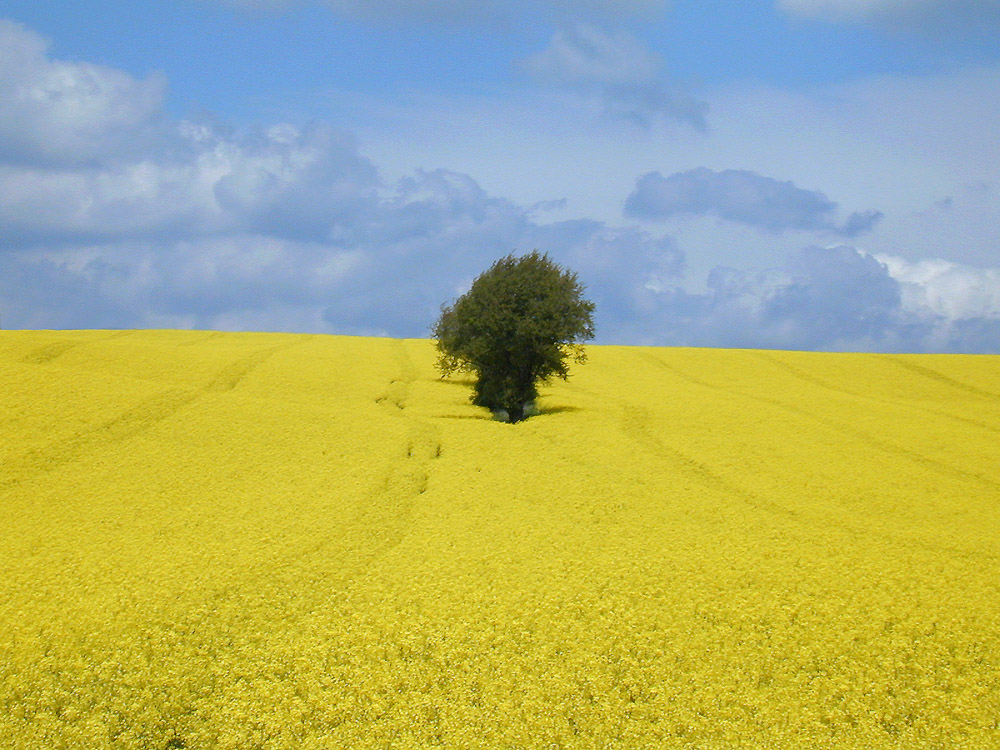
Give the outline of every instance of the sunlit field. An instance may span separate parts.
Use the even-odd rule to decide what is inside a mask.
[[[327,748],[1000,748],[1000,356],[830,354],[595,346],[570,380],[544,387],[540,415],[518,425],[501,424],[468,403],[468,382],[438,379],[430,341],[295,335],[144,331],[0,332],[0,748]]]

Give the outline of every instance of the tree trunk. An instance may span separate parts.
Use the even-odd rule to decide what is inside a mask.
[[[507,410],[509,418],[509,422],[514,423],[524,420],[524,410],[522,404],[513,404],[508,406]]]

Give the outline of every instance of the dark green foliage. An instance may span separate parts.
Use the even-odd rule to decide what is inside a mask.
[[[534,251],[521,257],[509,255],[497,261],[474,281],[469,291],[450,306],[444,306],[440,318],[432,329],[440,355],[438,366],[444,376],[460,370],[471,372],[477,377],[472,402],[496,412],[506,412],[511,423],[526,419],[526,410],[537,398],[537,385],[554,377],[568,378],[568,359],[582,364],[586,358],[581,342],[593,337],[593,304],[583,298],[583,289],[575,274],[558,266],[545,255]]]

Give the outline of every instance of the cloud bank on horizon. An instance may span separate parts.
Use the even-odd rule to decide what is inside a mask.
[[[671,75],[671,60],[655,39],[604,22],[616,3],[549,1],[557,28],[510,57],[510,86],[471,101],[456,93],[452,111],[414,110],[387,98],[376,114],[390,122],[387,131],[367,128],[365,117],[261,117],[235,127],[219,116],[185,117],[170,112],[174,71],[133,73],[104,59],[59,56],[41,31],[17,20],[0,20],[0,313],[7,328],[181,327],[425,336],[441,305],[466,289],[472,278],[502,254],[539,248],[579,273],[597,307],[598,342],[839,350],[1000,352],[1000,185],[990,180],[1000,160],[982,116],[1000,108],[979,96],[1000,79],[1000,65],[918,78],[881,74],[823,89],[818,98],[734,79],[703,89]],[[935,3],[781,0],[780,12],[852,23]],[[518,2],[442,2],[393,4],[392,14],[455,19],[470,8],[509,15],[521,12]],[[606,213],[573,208],[575,175],[598,182]],[[375,21],[383,4],[327,1],[325,12]],[[266,25],[302,3],[229,2],[272,12],[245,23]],[[388,168],[369,152],[406,155],[411,147],[422,154]],[[951,109],[927,113],[927,103],[949,90]],[[921,112],[899,124],[882,140],[886,119]],[[650,1],[642,12],[665,13],[665,3]],[[928,245],[942,237],[957,238],[961,246]],[[774,116],[788,130],[760,126]],[[484,129],[494,148],[479,146]],[[878,96],[886,116],[868,102]]]

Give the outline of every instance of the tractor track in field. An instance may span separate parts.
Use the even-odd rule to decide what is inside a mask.
[[[885,355],[884,359],[891,362],[895,365],[922,376],[933,381],[970,394],[976,395],[996,403],[1000,402],[1000,395],[954,379],[929,367],[915,363],[898,355]]]
[[[355,585],[363,585],[367,573],[405,540],[411,529],[416,500],[427,490],[434,462],[443,454],[437,430],[431,424],[407,412],[411,385],[419,376],[403,342],[391,342],[399,369],[374,400],[383,416],[404,427],[402,440],[398,441],[378,478],[363,493],[360,508],[333,533],[292,551],[278,554],[268,565],[257,567],[209,593],[198,604],[156,627],[169,633],[169,638],[182,640],[207,654],[218,646],[211,639],[218,630],[205,626],[212,621],[228,622],[232,630],[249,631],[262,640],[272,639],[280,645],[288,632],[311,633],[324,638],[324,612],[343,605]],[[228,383],[228,377],[241,369],[233,365],[224,369],[212,383]],[[283,597],[263,596],[259,591],[287,591]],[[149,640],[159,644],[163,637]]]
[[[656,436],[649,425],[654,419],[649,410],[623,403],[621,425],[624,431],[641,447],[659,457],[667,459],[673,467],[727,496],[737,498],[746,504],[758,510],[792,519],[799,517],[797,512],[765,498],[742,487],[716,472],[704,463],[676,448],[666,444]]]
[[[362,496],[360,508],[338,529],[336,536],[329,536],[282,559],[280,568],[293,578],[298,578],[295,572],[312,564],[324,571],[320,585],[307,596],[328,600],[344,590],[383,557],[404,541],[411,527],[411,521],[417,500],[428,488],[434,462],[443,454],[437,429],[407,412],[407,401],[411,384],[417,379],[417,372],[402,341],[392,341],[399,370],[398,375],[391,377],[374,401],[390,420],[402,420],[405,427],[402,439],[376,479]]]
[[[22,357],[21,361],[30,364],[47,364],[58,358],[67,352],[81,346],[85,346],[112,340],[131,334],[132,330],[122,330],[113,332],[106,336],[98,338],[92,338],[85,340],[61,339],[48,343],[29,352]]]
[[[246,571],[238,578],[208,593],[202,601],[162,628],[192,644],[202,642],[205,622],[216,619],[233,622],[270,623],[272,633],[287,627],[306,627],[310,617],[337,602],[358,578],[362,578],[378,561],[404,541],[410,530],[415,502],[427,489],[433,463],[443,452],[435,427],[408,413],[407,408],[410,387],[419,375],[402,342],[392,342],[399,372],[387,382],[381,394],[374,399],[386,417],[404,424],[403,439],[398,442],[383,470],[363,494],[360,507],[336,531],[292,551],[277,554],[270,564]],[[265,350],[229,363],[202,390],[182,392],[188,404],[202,393],[226,392],[275,351]],[[264,597],[257,592],[277,589],[288,591],[288,597]],[[314,582],[309,586],[301,586],[304,578]]]
[[[882,542],[908,548],[915,547],[937,553],[945,552],[957,555],[970,555],[969,550],[963,547],[928,543],[922,540],[910,538],[900,538],[888,533],[877,533],[863,524],[855,524],[848,518],[830,516],[818,517],[792,509],[739,485],[709,466],[675,447],[664,443],[656,434],[652,426],[656,418],[649,409],[629,403],[622,399],[616,399],[621,407],[620,427],[640,448],[668,461],[669,465],[704,484],[757,510],[798,524],[807,523],[829,529],[834,528],[853,537],[868,535],[876,537]],[[710,384],[659,361],[650,354],[642,356],[672,371],[685,380],[738,397],[751,396]],[[981,549],[976,551],[977,557],[995,559],[996,555],[991,550]],[[958,476],[993,482],[970,472],[957,471]],[[948,475],[952,475],[951,467],[937,465],[932,467]],[[784,407],[781,403],[770,399],[760,398],[766,403]],[[790,409],[794,413],[809,417],[808,411]]]
[[[50,343],[31,351],[22,358],[23,362],[31,364],[45,364],[54,360],[66,352],[81,345],[83,342],[67,340],[63,340]]]
[[[267,348],[233,360],[200,388],[169,388],[125,409],[117,415],[94,426],[40,448],[36,448],[5,462],[6,476],[0,477],[0,487],[16,485],[28,477],[54,470],[88,453],[106,446],[120,443],[147,431],[208,394],[230,392],[257,367],[280,350],[298,343],[294,342]],[[47,359],[32,359],[33,362],[47,362],[72,347],[66,347]]]
[[[714,391],[759,402],[816,423],[848,437],[870,448],[892,455],[902,457],[944,476],[966,480],[996,490],[1000,490],[1000,482],[990,477],[949,464],[917,451],[877,437],[863,430],[785,402],[779,399],[733,390],[713,384],[678,368],[649,353],[641,353],[642,358],[686,381]]]
[[[881,405],[908,410],[915,410],[974,426],[989,432],[1000,433],[1000,425],[994,424],[973,418],[956,415],[946,411],[916,404],[902,403],[891,399],[876,397],[862,392],[835,386],[772,355],[764,352],[753,352],[754,356],[776,366],[801,381],[832,392],[869,401]],[[963,385],[942,375],[938,382],[946,382],[966,390]],[[926,371],[918,365],[910,365],[907,369],[919,368]],[[989,396],[986,392],[979,391],[979,394]]]
[[[417,371],[403,341],[394,340],[392,344],[400,375],[391,379],[384,390],[374,401],[392,418],[404,420],[406,429],[404,443],[395,459],[390,461],[380,482],[370,494],[358,520],[364,525],[375,524],[368,528],[383,528],[387,530],[381,552],[387,551],[398,544],[405,535],[405,527],[412,513],[414,500],[427,490],[434,461],[441,456],[442,446],[438,432],[433,426],[407,412],[407,401],[412,383],[417,379]]]

